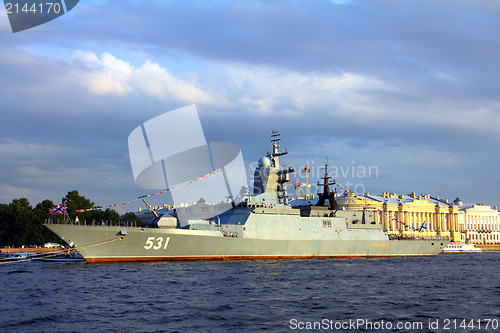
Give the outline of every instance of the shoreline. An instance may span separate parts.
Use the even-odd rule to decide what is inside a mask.
[[[482,249],[483,252],[500,252],[500,244],[476,244],[476,247]]]
[[[0,253],[29,253],[56,252],[64,251],[66,249],[64,248],[56,247],[58,248],[8,248],[0,249]]]

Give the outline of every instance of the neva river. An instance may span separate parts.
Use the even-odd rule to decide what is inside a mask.
[[[291,260],[250,261],[141,263],[127,264],[69,264],[37,262],[25,262],[0,265],[0,332],[252,332],[262,330],[271,332],[318,331],[327,331],[422,332],[500,332],[500,252],[472,254],[441,254],[436,257],[411,258]]]

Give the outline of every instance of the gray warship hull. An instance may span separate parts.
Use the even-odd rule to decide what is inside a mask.
[[[273,151],[259,160],[259,165],[255,172],[253,196],[247,196],[235,200],[221,213],[187,221],[187,225],[181,227],[182,212],[180,208],[171,215],[166,214],[161,216],[152,210],[157,218],[147,228],[66,224],[45,224],[48,228],[81,254],[88,263],[181,260],[230,260],[263,259],[348,257],[427,256],[437,255],[449,242],[448,238],[423,239],[416,236],[404,238],[402,229],[400,240],[389,237],[375,217],[376,211],[346,211],[339,208],[329,187],[332,183],[325,167],[323,194],[319,193],[318,205],[294,207],[288,204],[286,185],[289,180],[289,173],[294,172],[293,167],[281,168],[278,157],[287,154],[279,150],[279,133],[274,130],[271,139]],[[330,203],[329,207],[324,206],[326,199]],[[184,209],[192,211],[194,206]]]
[[[251,221],[243,225],[200,224],[192,229],[173,228],[169,229],[108,226],[94,226],[63,224],[51,224],[45,225],[70,245],[75,247],[88,263],[151,261],[208,260],[284,259],[325,258],[412,256],[435,256],[450,242],[445,239],[392,239],[376,225],[360,225],[350,224],[339,218],[301,218],[297,216],[298,221],[293,221],[285,216],[269,216],[266,223],[261,221],[257,229]],[[267,230],[266,234],[258,235],[261,230]],[[262,223],[268,224],[264,229]]]

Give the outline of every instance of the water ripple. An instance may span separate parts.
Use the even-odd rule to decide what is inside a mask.
[[[283,332],[292,331],[291,319],[302,323],[341,322],[362,318],[376,322],[419,322],[427,324],[434,320],[500,318],[500,285],[497,275],[500,252],[457,256],[445,255],[429,258],[407,258],[292,260],[113,264],[107,265],[62,265],[38,262],[17,263],[0,267],[0,327],[9,331],[26,332],[223,332],[231,331],[250,332],[256,331]],[[447,332],[442,327],[423,331]],[[362,327],[360,331],[371,331]]]

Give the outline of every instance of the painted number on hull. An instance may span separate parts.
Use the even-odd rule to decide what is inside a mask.
[[[145,244],[144,249],[148,250],[152,248],[152,249],[157,250],[162,249],[160,248],[166,249],[170,240],[170,237],[166,237],[164,243],[164,238],[162,237],[148,237]]]

